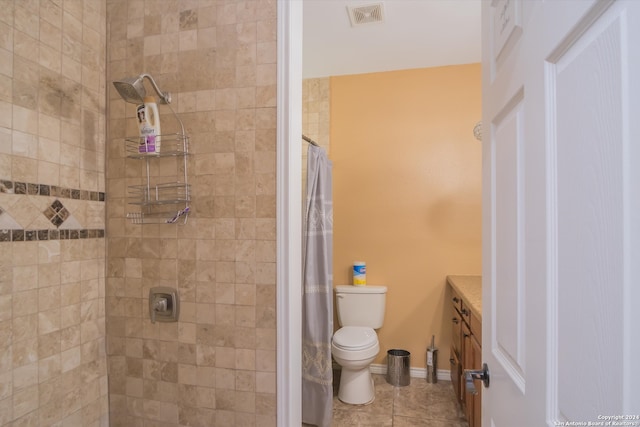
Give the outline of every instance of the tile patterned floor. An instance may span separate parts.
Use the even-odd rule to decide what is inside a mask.
[[[440,381],[436,384],[430,384],[420,378],[411,378],[410,386],[402,387],[395,387],[387,383],[384,375],[373,375],[376,389],[376,396],[373,403],[361,406],[347,405],[339,401],[337,397],[337,387],[334,391],[334,406],[332,427],[356,427],[360,426],[381,427],[465,427],[469,426],[459,405],[456,401],[451,383],[447,381]]]

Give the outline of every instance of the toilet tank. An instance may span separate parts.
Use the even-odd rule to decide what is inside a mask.
[[[361,286],[345,285],[345,286],[335,286],[337,318],[340,326],[365,326],[377,329],[383,325],[385,310],[386,294],[387,290],[386,286]]]

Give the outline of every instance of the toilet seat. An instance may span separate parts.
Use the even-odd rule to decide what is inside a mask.
[[[347,326],[341,328],[334,333],[332,343],[336,348],[348,351],[355,351],[364,350],[376,346],[378,342],[378,338],[376,333],[371,327],[351,326]]]

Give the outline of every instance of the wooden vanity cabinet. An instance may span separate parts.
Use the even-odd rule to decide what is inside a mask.
[[[450,372],[452,385],[454,389],[456,396],[457,400],[460,401],[462,394],[462,387],[465,385],[461,382],[462,374],[462,365],[458,356],[451,347],[450,362]]]
[[[469,427],[481,427],[481,402],[483,387],[482,381],[478,380],[474,380],[477,392],[479,393],[475,395],[467,394],[468,398],[468,404],[472,408],[467,412],[469,413],[468,418]],[[476,338],[476,337],[472,332],[471,345],[471,366],[476,370],[482,370],[482,350],[480,342]]]
[[[461,298],[453,288],[451,301],[452,305],[452,341],[450,351],[450,371],[451,381],[458,400],[459,402],[463,398],[464,386],[462,379],[462,365],[461,360],[463,356],[462,345],[462,335],[461,335],[463,320],[460,312],[461,306]]]
[[[462,370],[463,374],[461,380],[464,384],[464,369],[469,369],[478,370],[482,369],[481,325],[479,319],[472,313],[470,313],[469,324],[464,323],[463,330],[464,347],[463,348],[464,354]],[[481,427],[481,398],[483,385],[481,380],[475,380],[474,384],[477,391],[475,395],[466,392],[466,384],[462,385],[465,386],[463,404],[468,421],[469,427]]]
[[[468,421],[471,427],[471,423],[470,421],[473,417],[473,395],[467,392],[466,388],[466,384],[464,376],[464,369],[469,369],[473,364],[472,339],[471,333],[467,323],[463,323],[462,332],[462,346],[463,350],[462,367],[462,375],[461,379],[462,387],[462,400],[463,408]]]
[[[451,286],[452,320],[452,341],[450,353],[451,380],[458,400],[462,407],[468,421],[469,427],[481,427],[481,397],[483,385],[479,379],[474,382],[478,394],[474,395],[467,392],[464,376],[464,369],[471,369],[477,370],[482,369],[482,328],[481,321],[474,313],[463,297]]]

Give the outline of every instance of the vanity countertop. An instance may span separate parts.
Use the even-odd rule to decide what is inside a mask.
[[[480,320],[482,319],[482,276],[478,275],[447,275],[447,281],[460,295],[469,306],[476,317]]]

